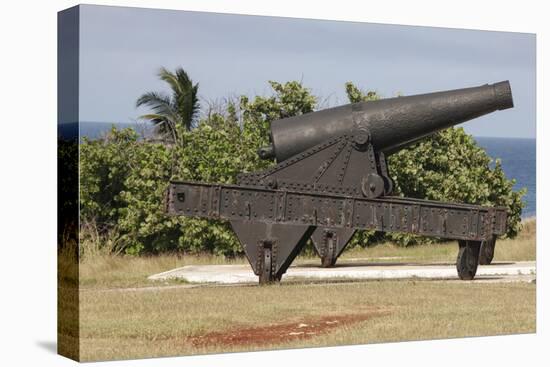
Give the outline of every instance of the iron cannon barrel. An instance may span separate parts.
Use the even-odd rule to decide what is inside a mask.
[[[364,130],[369,134],[372,144],[377,151],[394,152],[413,142],[440,130],[495,111],[513,107],[512,93],[508,80],[490,85],[424,94],[349,104],[275,121],[271,125],[271,145],[260,149],[259,153],[262,158],[276,158],[279,163],[331,138],[350,133],[359,129]]]

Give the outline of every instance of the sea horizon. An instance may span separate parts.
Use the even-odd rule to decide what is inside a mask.
[[[102,125],[106,127],[105,132],[113,125],[118,126],[130,127],[135,126],[148,126],[152,127],[151,123],[146,121],[126,122],[116,122],[94,121],[80,121],[78,122],[68,122],[58,123],[58,127],[62,126],[66,127],[68,126],[80,124],[80,128],[82,128],[82,125],[88,126],[93,125]],[[527,137],[505,136],[496,136],[482,135],[478,135],[468,134],[476,138],[502,139],[511,139],[532,140],[536,140],[536,136],[534,137]],[[82,136],[88,136],[85,132]],[[80,129],[81,134],[83,129]]]

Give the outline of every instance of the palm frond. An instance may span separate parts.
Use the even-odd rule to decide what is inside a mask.
[[[165,115],[157,114],[145,114],[138,117],[141,119],[149,120],[155,124],[158,124],[168,120],[166,116]]]
[[[159,72],[158,74],[159,78],[169,84],[175,95],[176,94],[180,94],[184,92],[184,89],[182,89],[186,86],[178,79],[177,71],[180,69],[177,70],[175,74],[163,67],[162,67]]]
[[[198,97],[198,93],[199,83],[197,83],[193,86],[192,99],[193,111],[193,115],[196,115],[200,109],[200,105]]]
[[[140,117],[150,120],[156,124],[162,124],[168,126],[172,126],[175,131],[175,126],[182,124],[188,131],[193,127],[200,108],[198,97],[198,83],[193,85],[193,83],[184,69],[180,67],[176,69],[174,73],[163,67],[159,70],[159,78],[169,84],[172,91],[171,97],[165,94],[154,92],[149,92],[142,95],[136,102],[136,107],[147,106],[151,108],[152,113]]]
[[[153,106],[158,105],[171,105],[171,100],[169,96],[165,94],[156,92],[147,92],[142,95],[137,99],[136,103],[136,107],[139,107],[145,105]]]

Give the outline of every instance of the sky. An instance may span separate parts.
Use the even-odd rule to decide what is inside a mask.
[[[199,82],[199,94],[203,105],[229,97],[243,95],[270,95],[269,80],[280,81],[299,80],[323,101],[324,108],[348,103],[343,85],[350,80],[364,90],[375,90],[384,97],[415,94],[470,87],[507,80],[511,82],[515,108],[496,112],[463,124],[468,133],[479,136],[534,138],[536,134],[536,39],[534,34],[469,30],[333,21],[117,7],[82,5],[80,9],[79,121],[125,123],[134,121],[148,110],[135,107],[135,101],[143,93],[149,91],[170,91],[156,76],[161,65],[172,70],[179,66],[183,67],[195,82]]]

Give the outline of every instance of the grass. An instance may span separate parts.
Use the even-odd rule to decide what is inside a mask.
[[[535,332],[535,285],[526,283],[508,283],[496,284],[478,283],[409,281],[378,281],[372,282],[337,284],[299,284],[240,287],[164,288],[146,291],[85,291],[81,293],[80,326],[80,357],[84,361],[258,350],[295,347],[323,346],[443,338]],[[214,332],[233,332],[238,329],[292,322],[301,323],[316,317],[361,314],[370,313],[374,316],[363,321],[303,340],[289,340],[282,334],[278,340],[263,344],[255,340],[236,345],[208,344],[197,347],[190,340]]]
[[[227,260],[220,256],[207,255],[197,256],[168,255],[136,257],[126,256],[97,255],[90,259],[81,262],[80,271],[80,288],[121,288],[165,285],[179,283],[176,281],[169,281],[161,283],[153,283],[147,280],[148,276],[172,269],[189,265],[218,264],[243,264],[247,262],[246,258],[241,258],[233,260]]]
[[[146,279],[149,275],[187,265],[208,264],[246,263],[244,258],[229,261],[215,256],[185,256],[167,255],[152,257],[113,256],[97,251],[80,263],[79,274],[80,292],[67,294],[73,299],[61,304],[71,305],[76,297],[80,306],[76,311],[65,306],[68,315],[77,315],[78,326],[61,328],[60,339],[74,346],[75,330],[80,337],[78,355],[81,360],[86,361],[273,349],[341,345],[535,332],[536,318],[536,285],[529,283],[485,283],[450,281],[418,281],[414,280],[350,282],[343,283],[299,282],[269,286],[205,287],[190,286],[164,287],[175,282],[151,282]],[[342,261],[361,258],[374,262],[455,262],[458,245],[452,243],[401,248],[388,243],[365,249],[353,249],[342,254]],[[526,221],[523,230],[517,238],[497,241],[495,261],[509,261],[534,260],[536,256],[535,237],[536,221]],[[288,323],[295,325],[318,322],[327,317],[352,317],[359,315],[368,317],[302,338],[293,338],[291,333],[272,335],[263,342],[256,337],[258,330],[276,331]],[[246,339],[244,343],[225,343],[223,339],[207,339],[217,333],[227,338],[237,334]],[[319,259],[311,256],[301,256],[296,260],[301,263],[318,263]],[[68,317],[66,321],[73,322],[74,317]],[[193,340],[207,340],[198,344]]]
[[[511,239],[497,242],[495,253],[495,261],[515,261],[519,260],[532,261],[536,261],[536,220],[533,218],[524,221],[522,230],[515,239]]]

